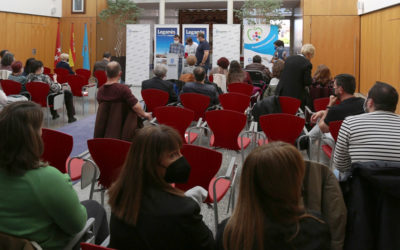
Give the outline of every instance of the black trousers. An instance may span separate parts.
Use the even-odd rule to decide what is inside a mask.
[[[75,113],[75,110],[73,102],[73,96],[71,91],[69,90],[63,90],[64,96],[64,100],[67,112],[68,117],[69,119],[74,117]],[[54,101],[54,97],[63,92],[61,92],[55,95],[53,94],[49,96],[49,105],[53,105]],[[52,115],[55,114],[56,111],[52,107],[50,108]]]
[[[95,220],[94,224],[95,244],[100,245],[109,235],[109,228],[107,219],[106,212],[103,206],[98,203],[97,201],[91,200],[86,200],[81,202],[82,205],[86,208],[87,212],[87,217],[90,218],[94,218]]]

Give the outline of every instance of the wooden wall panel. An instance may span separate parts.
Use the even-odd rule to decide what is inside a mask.
[[[304,15],[357,15],[357,0],[304,0],[303,11]]]

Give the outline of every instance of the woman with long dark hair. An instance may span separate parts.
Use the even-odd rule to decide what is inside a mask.
[[[231,61],[228,73],[227,80],[227,84],[234,83],[239,83],[237,82],[252,84],[252,82],[249,73],[242,69],[239,62],[235,60]]]
[[[109,190],[109,202],[112,212],[110,224],[111,237],[110,242],[110,247],[120,249],[214,249],[213,235],[204,223],[200,214],[200,207],[193,199],[185,196],[183,191],[173,187],[170,183],[179,183],[187,181],[190,173],[190,167],[180,152],[182,144],[181,138],[177,131],[164,125],[150,126],[140,129],[135,136],[126,160],[118,179]]]
[[[302,250],[307,249],[323,250],[330,248],[330,235],[328,227],[320,218],[306,213],[301,205],[301,190],[305,169],[303,158],[298,150],[290,144],[279,142],[273,142],[257,148],[245,159],[241,176],[238,201],[231,217],[220,224],[217,233],[217,249],[234,250],[252,250],[277,249],[281,250],[292,249]]]

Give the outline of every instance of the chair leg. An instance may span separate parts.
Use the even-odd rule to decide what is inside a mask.
[[[94,188],[95,182],[92,181],[91,186],[89,197],[89,200],[92,200],[93,198]]]
[[[218,226],[218,207],[217,202],[218,201],[214,200],[214,207],[213,205],[214,209],[214,213],[215,225],[215,234],[216,234]]]
[[[82,111],[83,117],[85,113],[84,110],[84,97],[82,97]]]
[[[239,151],[241,151],[242,165],[243,166],[245,158],[244,160],[244,150],[242,147],[241,150]]]
[[[101,191],[101,205],[104,206],[104,197],[105,191],[103,188]]]
[[[49,127],[50,119],[50,110],[51,109],[47,108],[47,127]]]

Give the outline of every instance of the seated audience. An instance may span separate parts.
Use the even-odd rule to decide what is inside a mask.
[[[359,97],[355,97],[354,94],[356,87],[355,79],[352,75],[346,74],[341,74],[336,76],[333,84],[336,96],[331,95],[329,103],[326,110],[322,110],[317,112],[312,115],[311,120],[312,123],[317,123],[310,132],[309,135],[312,141],[318,140],[322,137],[323,133],[329,133],[329,122],[343,120],[348,116],[364,113],[363,105],[364,103],[364,99]],[[336,105],[337,100],[340,100],[340,104]]]
[[[185,74],[193,74],[193,71],[195,67],[195,65],[197,61],[196,57],[193,55],[191,55],[187,57],[186,61],[188,65],[188,66],[183,68],[182,73],[182,75],[181,76]]]
[[[99,88],[97,95],[97,100],[99,104],[95,123],[94,134],[94,138],[113,138],[122,140],[131,141],[137,129],[143,127],[142,120],[138,117],[142,117],[151,120],[152,118],[151,114],[144,111],[142,107],[127,85],[121,84],[119,83],[122,73],[120,64],[115,61],[108,63],[106,69],[107,81],[103,86]]]
[[[261,56],[257,55],[255,55],[252,60],[252,63],[247,65],[245,68],[247,70],[257,70],[263,72],[266,77],[270,77],[271,73],[269,69],[264,65],[262,64],[262,60]]]
[[[235,60],[234,60],[232,61],[231,61],[229,70],[227,78],[227,82],[228,86],[230,83],[245,83],[252,84],[252,81],[248,72],[244,71],[241,67],[239,62]]]
[[[43,74],[44,68],[42,62],[36,60],[31,63],[31,71],[34,73],[30,73],[27,77],[27,83],[32,82],[43,82],[50,85],[50,90],[49,94],[56,93],[60,93],[58,94],[64,93],[64,99],[68,117],[68,122],[71,123],[76,121],[75,114],[75,110],[73,100],[73,96],[71,91],[66,89],[64,91],[63,88],[67,88],[68,84],[64,84],[60,85],[57,81],[57,75],[54,75],[54,83],[48,75]],[[57,111],[51,106],[50,109],[53,119],[59,118]],[[53,105],[54,99],[54,95],[49,95],[49,105]]]
[[[5,70],[12,71],[11,65],[14,61],[14,55],[12,53],[8,52],[1,58],[1,63],[0,70]]]
[[[109,203],[111,207],[110,233],[111,237],[109,247],[120,249],[214,249],[214,241],[212,233],[203,222],[199,204],[193,199],[185,196],[184,192],[173,187],[170,183],[187,183],[190,173],[190,166],[181,153],[182,141],[177,131],[165,125],[159,126],[148,126],[140,130],[133,139],[128,155],[119,177],[109,190]]]
[[[315,100],[313,99],[328,97],[332,94],[334,93],[333,85],[333,81],[331,77],[331,73],[329,68],[325,65],[322,64],[318,66],[316,71],[312,79],[312,83],[310,87],[310,93],[311,101]]]
[[[20,61],[15,61],[11,64],[12,72],[7,79],[12,80],[18,82],[22,85],[21,92],[25,92],[26,91],[25,86],[26,81],[27,81],[26,77],[22,75],[22,62]]]
[[[246,249],[256,249],[260,250],[267,249],[330,249],[330,234],[328,226],[319,216],[306,212],[301,204],[301,198],[303,179],[305,172],[305,165],[301,153],[292,145],[281,142],[273,142],[257,148],[251,152],[245,160],[240,178],[239,196],[231,217],[223,221],[218,227],[216,239],[217,243],[217,249],[233,250]]]
[[[224,57],[222,57],[218,59],[217,63],[218,67],[214,67],[210,72],[210,75],[217,74],[222,74],[226,76],[224,77],[227,77],[229,72],[228,69],[230,63],[228,59]]]
[[[94,72],[99,70],[104,71],[106,71],[106,67],[110,61],[111,59],[111,53],[109,52],[104,52],[103,57],[104,58],[100,61],[97,61],[94,65],[92,74],[93,73],[94,75]]]
[[[394,113],[396,109],[398,101],[398,93],[394,87],[386,83],[380,82],[376,82],[373,87],[369,90],[367,98],[365,101],[364,106],[366,113],[360,115],[347,117],[342,124],[339,133],[335,149],[334,158],[335,167],[342,173],[351,171],[351,164],[355,162],[362,162],[378,160],[400,162],[400,116]]]
[[[56,68],[63,68],[69,71],[69,74],[75,74],[75,73],[70,66],[68,62],[69,60],[69,55],[65,53],[62,53],[60,56],[60,61],[57,63]]]
[[[181,93],[196,93],[206,95],[210,97],[210,106],[214,105],[219,104],[218,94],[217,90],[215,86],[211,84],[205,84],[205,81],[206,73],[203,67],[195,67],[194,72],[195,82],[189,82],[184,85],[182,89]]]
[[[31,73],[35,73],[33,72],[32,72],[31,68],[32,64],[35,60],[35,58],[28,58],[26,61],[23,73],[22,72],[23,77],[24,75],[25,77]]]
[[[275,95],[275,90],[279,82],[280,75],[283,70],[284,66],[284,61],[280,59],[278,59],[273,63],[272,70],[272,78],[267,89],[266,90],[264,94],[264,97]]]
[[[195,80],[193,73],[186,73],[188,74],[183,74],[181,75],[179,80],[186,83],[187,82],[194,82]]]
[[[170,81],[162,80],[166,77],[167,73],[167,67],[163,64],[157,64],[154,69],[154,75],[155,75],[152,79],[146,80],[142,82],[142,90],[149,89],[156,89],[164,91],[168,93],[169,94],[169,98],[168,103],[176,102],[178,98],[177,97],[176,92],[175,94],[173,83],[169,82]]]
[[[43,113],[40,106],[32,102],[25,101],[12,103],[4,108],[0,113],[0,163],[0,232],[23,239],[36,242],[44,249],[63,249],[72,238],[85,227],[87,218],[94,217],[96,221],[94,229],[96,237],[96,243],[101,243],[109,234],[107,219],[104,208],[96,202],[91,200],[80,202],[77,195],[72,186],[69,176],[41,161],[41,157],[44,147],[41,137],[43,120]]]
[[[1,50],[0,53],[0,61],[2,59],[5,54],[9,52],[8,50]]]

